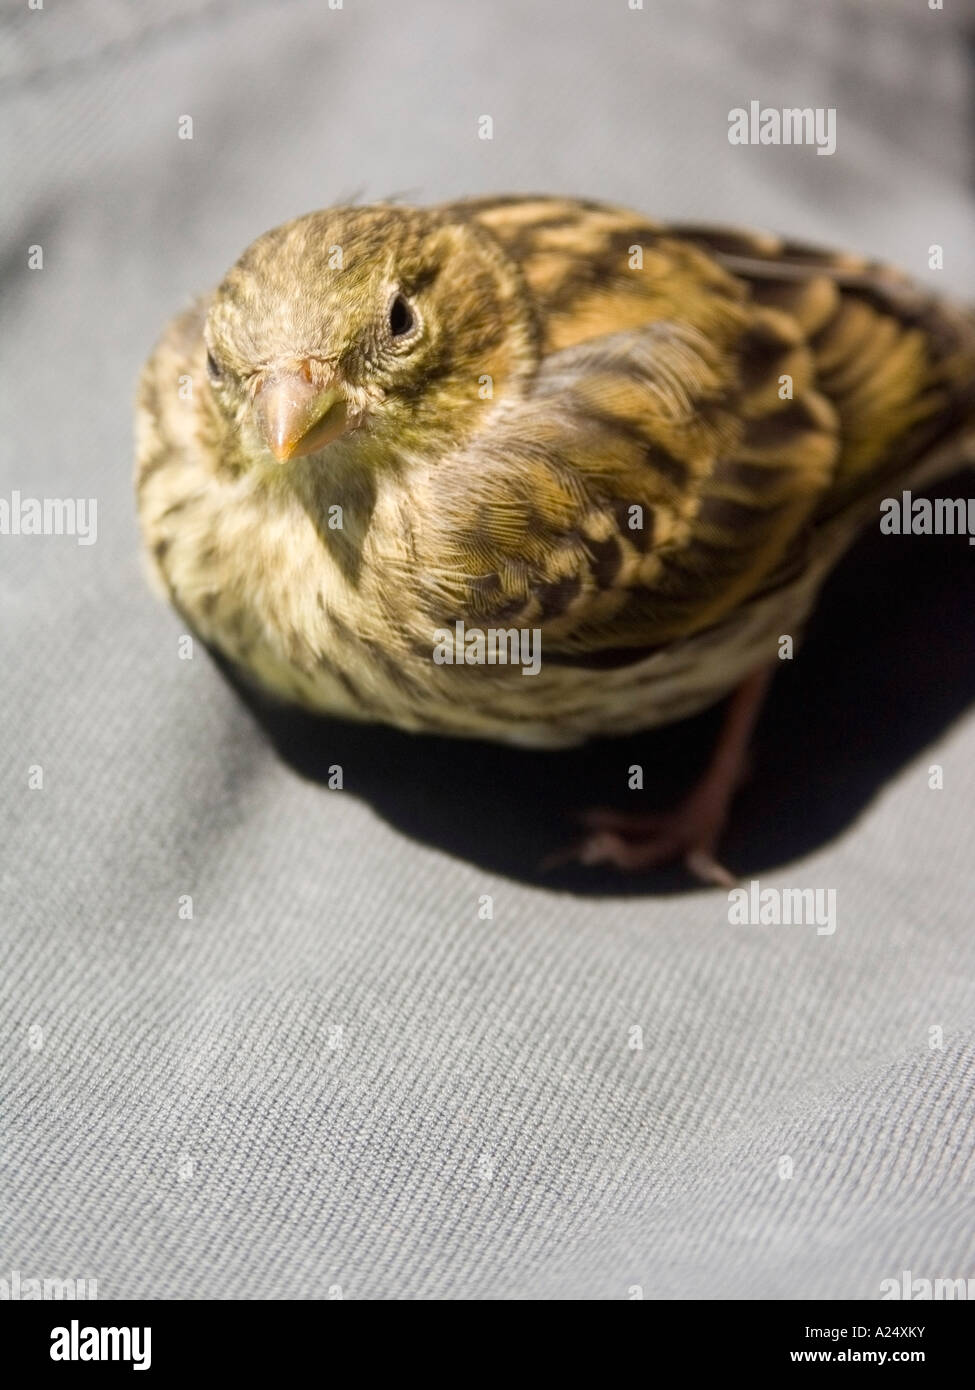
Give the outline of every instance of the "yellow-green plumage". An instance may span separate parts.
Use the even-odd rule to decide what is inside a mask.
[[[395,206],[327,210],[298,220],[256,241],[214,295],[172,323],[145,368],[140,389],[137,487],[140,517],[154,572],[178,609],[203,637],[277,695],[325,712],[426,730],[552,746],[675,720],[719,699],[774,655],[781,632],[798,636],[825,574],[886,494],[947,472],[975,448],[975,321],[885,268],[756,234],[656,224],[626,210],[563,199],[497,197],[424,210]],[[353,427],[318,451],[279,464],[253,424],[253,404],[268,381],[304,362],[341,379]],[[528,678],[515,666],[438,666],[432,659],[435,632],[462,619],[468,626],[540,629],[542,670]],[[382,326],[399,286],[418,316],[417,338],[402,350]],[[192,377],[192,400],[180,399],[179,378]],[[208,380],[208,349],[222,375]]]

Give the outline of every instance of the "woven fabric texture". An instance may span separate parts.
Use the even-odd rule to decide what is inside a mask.
[[[759,225],[884,256],[957,294],[975,285],[970,108],[964,17],[905,3],[648,0],[640,11],[619,3],[415,0],[132,4],[79,0],[4,16],[1,161],[4,331],[0,338],[0,496],[97,499],[97,537],[0,535],[0,846],[0,1278],[95,1278],[100,1298],[879,1298],[884,1278],[973,1276],[975,955],[972,841],[975,553],[959,538],[858,551],[826,615],[847,624],[842,645],[825,619],[773,698],[746,798],[755,831],[737,860],[765,885],[835,890],[836,927],[730,924],[725,892],[533,877],[531,835],[558,841],[541,783],[561,774],[584,805],[586,768],[622,780],[632,754],[604,745],[575,763],[453,746],[325,726],[320,760],[343,765],[345,790],[330,790],[279,745],[202,649],[180,660],[181,622],[143,584],[132,496],[132,399],[137,371],[167,316],[215,281],[253,236],[290,216],[354,195],[432,200],[492,190],[571,192],[630,204],[656,216]],[[751,102],[837,108],[837,153],[730,146],[727,112]],[[930,244],[945,246],[945,270],[928,271]],[[494,116],[494,140],[476,138],[482,113]],[[824,823],[791,845],[781,829]]]

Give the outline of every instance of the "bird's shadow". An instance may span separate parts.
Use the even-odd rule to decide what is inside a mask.
[[[975,550],[964,536],[891,536],[865,532],[828,581],[796,658],[781,662],[755,737],[751,775],[737,797],[721,849],[725,863],[744,878],[772,870],[843,834],[888,780],[926,747],[975,700]],[[617,739],[601,739],[569,751],[537,752],[480,742],[407,734],[388,728],[329,720],[268,703],[223,668],[285,761],[303,777],[327,786],[335,765],[342,767],[343,793],[365,798],[387,822],[408,836],[511,878],[588,895],[661,894],[695,887],[679,867],[632,875],[572,865],[543,874],[538,866],[547,855],[576,838],[575,814],[597,804],[644,812],[674,804],[705,765],[720,726],[721,708],[666,728]],[[971,474],[942,481],[938,496],[968,496]],[[630,768],[643,768],[644,790],[629,789]],[[927,767],[917,771],[927,788]]]

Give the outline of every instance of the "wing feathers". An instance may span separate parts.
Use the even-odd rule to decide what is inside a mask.
[[[560,639],[569,645],[658,644],[715,617],[791,568],[790,552],[809,543],[810,523],[856,509],[909,473],[924,449],[975,415],[975,318],[926,294],[900,272],[852,253],[834,252],[761,232],[647,222],[625,209],[540,197],[525,202],[512,222],[509,205],[483,200],[467,206],[518,259],[536,303],[546,354],[529,412],[504,440],[511,466],[482,454],[467,463],[523,495],[542,531],[536,558],[505,591],[507,609],[520,600],[530,612],[533,586],[555,585],[560,598]],[[574,539],[561,534],[562,511],[553,504],[549,451],[584,482],[588,512]],[[451,552],[459,575],[467,574],[471,553],[513,575],[492,549],[466,546],[461,532]],[[538,439],[545,440],[541,458],[528,463],[521,435]],[[544,554],[551,544],[559,558],[560,577],[546,576]],[[632,506],[640,507],[648,523],[640,533],[631,528]],[[579,579],[570,601],[563,602],[569,570]],[[621,559],[609,547],[606,526],[613,525]],[[513,475],[526,468],[524,487]]]
[[[541,627],[547,654],[587,657],[595,650],[649,649],[713,623],[760,585],[779,562],[830,482],[838,450],[835,412],[812,392],[784,401],[774,389],[781,365],[802,349],[795,325],[774,310],[739,310],[721,340],[686,325],[658,321],[643,331],[606,337],[555,354],[545,363],[529,401],[436,470],[437,496],[463,498],[463,506],[442,509],[450,524],[431,528],[423,567],[437,574],[428,594],[430,618],[438,627],[458,619]]]

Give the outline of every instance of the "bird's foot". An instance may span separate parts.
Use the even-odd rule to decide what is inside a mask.
[[[691,793],[670,813],[638,814],[597,808],[581,815],[587,833],[567,849],[549,856],[540,866],[543,871],[573,862],[589,866],[607,864],[626,872],[639,872],[681,859],[691,875],[703,882],[727,888],[735,887],[735,877],[717,860],[717,849],[732,799],[746,769],[748,742],[771,675],[768,667],[755,672],[741,684],[730,703],[710,767]]]
[[[717,844],[724,825],[727,808],[726,799],[705,786],[698,789],[671,812],[641,814],[598,808],[584,812],[580,819],[587,833],[566,849],[548,856],[541,866],[543,871],[574,862],[587,866],[609,865],[625,872],[639,872],[680,860],[694,877],[705,883],[731,888],[737,880],[716,858]]]

